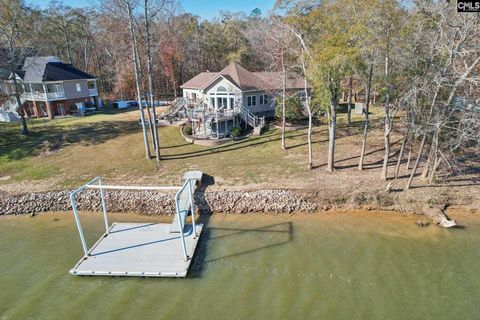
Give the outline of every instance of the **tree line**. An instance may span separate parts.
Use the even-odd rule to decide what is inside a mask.
[[[38,55],[55,55],[98,76],[100,91],[106,96],[152,100],[146,107],[146,121],[143,126],[147,158],[151,159],[148,134],[152,137],[156,158],[160,159],[159,140],[152,99],[156,96],[177,96],[179,85],[202,71],[218,71],[235,60],[251,71],[280,71],[283,91],[274,92],[282,125],[281,147],[285,149],[285,108],[291,94],[286,90],[288,79],[299,76],[303,78],[305,97],[312,91],[313,100],[305,99],[305,108],[308,119],[308,168],[312,168],[312,133],[313,119],[325,113],[329,132],[327,171],[335,171],[335,148],[339,102],[341,94],[347,91],[348,99],[347,123],[350,124],[353,86],[365,88],[365,110],[358,169],[363,171],[370,129],[369,108],[374,87],[383,113],[384,154],[380,180],[398,176],[400,166],[406,155],[409,168],[413,152],[416,157],[405,189],[409,188],[417,172],[422,156],[426,158],[422,176],[434,181],[441,166],[451,172],[458,171],[466,157],[466,150],[478,149],[480,138],[479,84],[480,40],[480,13],[457,13],[454,2],[423,0],[408,2],[392,0],[277,0],[271,12],[263,14],[257,9],[248,14],[225,12],[210,22],[182,10],[180,3],[169,0],[102,0],[96,8],[81,9],[64,6],[61,2],[52,2],[46,10],[27,6],[22,0],[1,0],[0,33],[2,46],[12,48],[33,48]],[[400,151],[392,152],[391,135],[395,130],[403,135]],[[394,155],[397,161],[393,169],[389,168]]]

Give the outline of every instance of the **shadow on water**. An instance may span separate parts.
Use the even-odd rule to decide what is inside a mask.
[[[260,244],[253,248],[245,249],[241,248],[234,253],[221,256],[210,259],[203,261],[206,263],[239,256],[252,253],[286,244],[293,240],[293,226],[292,222],[277,223],[279,224],[268,225],[256,228],[249,229],[229,228],[219,228],[213,227],[208,229],[218,231],[226,231],[230,233],[212,237],[208,240],[213,240],[222,239],[226,237],[237,236],[241,234],[250,233],[259,233],[272,234],[279,233],[286,236],[274,241],[273,243],[265,244]],[[283,227],[280,230],[271,228]]]
[[[466,226],[462,225],[457,225],[453,226],[447,229],[459,230],[463,230],[467,228]]]
[[[214,185],[215,183],[214,177],[204,173],[202,179],[200,186],[195,190],[194,196],[199,215],[198,222],[203,224],[203,229],[193,257],[193,259],[189,270],[188,277],[201,277],[203,269],[204,262],[207,252],[207,242],[210,237],[210,232],[208,226],[209,221],[212,213],[213,212],[205,196],[205,192],[208,187]]]
[[[205,192],[207,188],[215,183],[214,177],[204,174],[201,186],[196,189],[195,198],[200,215],[198,222],[203,224],[203,230],[197,245],[196,251],[191,264],[188,277],[193,278],[202,277],[205,264],[223,259],[235,257],[279,246],[287,243],[293,241],[293,226],[292,222],[287,222],[268,225],[252,228],[234,228],[210,227],[209,222],[212,215],[213,211],[205,196]],[[218,240],[222,241],[226,238],[243,236],[250,233],[258,233],[282,235],[281,238],[269,243],[260,242],[255,244],[254,247],[250,246],[243,246],[241,241],[238,241],[235,252],[220,256],[207,259],[208,249],[208,243],[212,241]],[[221,234],[216,233],[221,232]]]

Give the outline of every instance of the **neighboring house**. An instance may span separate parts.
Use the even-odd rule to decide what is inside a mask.
[[[265,117],[273,117],[275,113],[275,99],[282,91],[282,76],[280,72],[250,72],[237,63],[232,63],[220,72],[202,72],[179,87],[183,89],[183,104],[179,103],[173,108],[175,113],[183,107],[187,107],[188,116],[194,125],[194,136],[202,138],[222,138],[228,136],[233,127],[246,126],[253,127],[258,134],[265,123]],[[304,101],[304,83],[302,78],[287,79],[286,88],[289,94],[296,94]]]
[[[8,110],[22,112],[27,116],[43,117],[48,116],[51,120],[57,115],[66,115],[77,112],[79,103],[91,108],[98,108],[99,102],[96,81],[96,77],[88,74],[76,68],[70,64],[65,64],[56,57],[52,56],[45,57],[30,57],[26,58],[23,68],[15,73],[5,74],[1,74],[0,85],[2,94],[11,96],[7,102],[0,106],[0,110],[4,112]],[[22,105],[19,109],[14,93],[13,80],[13,76],[16,76],[17,81],[21,89],[21,101]]]

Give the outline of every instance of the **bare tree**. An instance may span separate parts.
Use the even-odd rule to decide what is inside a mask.
[[[432,32],[436,36],[430,37],[431,52],[427,69],[422,75],[422,79],[425,79],[423,87],[423,100],[428,99],[429,106],[422,120],[422,138],[415,163],[405,188],[409,189],[416,173],[422,155],[427,142],[431,141],[427,163],[426,176],[431,169],[430,175],[432,180],[441,162],[445,162],[449,165],[447,158],[440,148],[441,143],[439,139],[442,135],[446,145],[457,134],[450,134],[446,132],[459,133],[450,127],[451,120],[458,118],[452,103],[459,89],[471,76],[472,72],[480,62],[480,53],[478,43],[480,19],[478,15],[464,15],[456,13],[451,14],[455,7],[451,4],[437,4],[433,6],[429,3],[421,2],[419,9],[426,22],[433,25]],[[441,131],[446,131],[441,135]]]
[[[365,154],[367,142],[367,137],[369,129],[369,114],[370,96],[372,83],[373,67],[373,61],[370,65],[368,75],[367,84],[366,105],[364,112],[365,116],[365,120],[363,136],[361,151],[358,168],[359,170],[363,170],[363,167]]]
[[[268,79],[272,83],[281,83],[281,91],[279,94],[277,86],[271,90],[272,97],[276,97],[280,96],[281,104],[281,149],[286,150],[286,101],[289,94],[287,90],[287,84],[291,66],[296,63],[292,61],[295,53],[290,47],[293,40],[291,33],[278,16],[271,14],[268,20],[264,20],[258,19],[252,22],[256,24],[257,28],[250,28],[247,32],[247,37],[257,49],[262,57],[270,64],[272,69],[276,71],[280,69],[280,73],[275,72],[271,74],[276,77],[279,75],[280,79]]]
[[[301,31],[297,30],[293,27],[287,24],[287,27],[297,39],[300,45],[301,51],[299,55],[302,73],[304,80],[304,85],[305,105],[308,115],[308,129],[307,133],[308,155],[308,169],[311,169],[313,164],[312,155],[312,128],[313,120],[312,122],[313,115],[311,106],[311,102],[309,98],[309,89],[307,67],[307,59],[309,59],[310,53],[305,41],[304,36]]]
[[[130,42],[132,53],[131,59],[134,68],[136,89],[136,94],[139,107],[145,150],[145,154],[148,161],[151,159],[150,147],[148,139],[148,135],[145,121],[145,117],[142,96],[142,79],[139,53],[138,49],[137,36],[136,23],[134,15],[134,12],[138,4],[137,0],[104,0],[102,3],[102,8],[106,14],[111,16],[118,21],[127,21],[127,26],[130,37]]]
[[[351,115],[352,99],[353,81],[353,77],[352,74],[349,78],[348,89],[349,89],[348,93],[348,97],[347,114],[347,125],[349,125],[350,127],[351,121]]]
[[[0,41],[3,37],[5,39],[8,50],[8,55],[0,67],[7,69],[13,81],[13,88],[16,101],[22,124],[22,129],[21,133],[25,135],[29,133],[27,124],[24,113],[21,109],[22,108],[20,86],[17,81],[17,74],[24,56],[24,49],[17,47],[19,39],[26,30],[26,27],[28,22],[27,15],[27,11],[22,1],[18,0],[13,0],[3,7],[3,11],[0,14]]]
[[[149,103],[151,107],[153,112],[153,116],[150,122],[150,126],[152,129],[153,135],[153,139],[156,156],[157,161],[160,161],[160,153],[159,136],[157,124],[157,120],[154,96],[153,70],[152,47],[152,36],[150,28],[151,20],[155,18],[163,8],[166,0],[144,0],[144,18],[145,38],[147,57],[147,67],[148,83]],[[150,113],[147,108],[148,115],[150,115]]]

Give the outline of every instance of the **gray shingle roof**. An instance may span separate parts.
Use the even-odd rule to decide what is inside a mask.
[[[43,57],[27,57],[24,64],[25,74],[23,81],[28,82],[43,82],[43,77],[45,70],[46,64],[49,62],[61,62],[57,57],[53,56],[45,56]]]
[[[66,64],[59,62],[51,62],[47,63],[43,77],[44,81],[59,81],[64,80],[87,79],[91,79],[95,78],[95,77],[74,67],[74,66],[70,64]]]
[[[23,80],[25,82],[61,81],[64,80],[89,79],[93,79],[95,76],[90,75],[76,68],[72,65],[63,63],[56,56],[47,56],[45,57],[31,57],[27,58],[24,65],[25,73]]]

